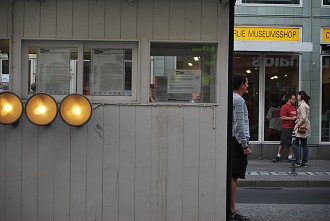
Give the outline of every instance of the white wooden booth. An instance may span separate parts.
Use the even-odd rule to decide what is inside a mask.
[[[17,126],[0,124],[0,221],[103,221],[225,221],[226,211],[227,148],[228,58],[229,0],[207,0],[1,0],[0,5],[0,38],[10,40],[10,90],[20,96],[23,102],[30,96],[25,90],[28,78],[25,72],[23,51],[25,42],[38,41],[60,41],[67,43],[74,41],[135,42],[137,46],[136,53],[137,59],[134,101],[122,101],[97,103],[91,100],[94,108],[92,117],[87,124],[81,127],[71,127],[65,124],[58,115],[50,126],[37,126],[30,123],[24,113]],[[150,77],[150,45],[151,41],[160,42],[217,42],[215,102],[197,105],[174,103],[148,103]],[[81,83],[78,78],[77,93],[82,92]]]

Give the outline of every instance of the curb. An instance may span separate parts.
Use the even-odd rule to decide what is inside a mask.
[[[272,181],[268,180],[239,180],[238,184],[237,182],[237,187],[251,187],[249,188],[256,187],[330,187],[330,181],[307,180],[287,181],[280,181],[276,180]]]

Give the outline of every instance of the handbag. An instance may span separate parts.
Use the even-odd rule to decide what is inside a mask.
[[[306,127],[298,127],[298,131],[297,129],[298,133],[304,134],[305,132],[306,134],[307,128]]]

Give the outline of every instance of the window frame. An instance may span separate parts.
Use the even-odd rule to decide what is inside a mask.
[[[85,47],[94,48],[111,48],[132,49],[132,94],[129,96],[113,96],[109,95],[105,96],[97,96],[85,95],[92,103],[109,102],[137,102],[137,82],[139,73],[138,68],[138,55],[139,41],[127,41],[87,40],[58,40],[36,39],[22,39],[22,55],[21,76],[20,74],[21,83],[20,88],[22,97],[26,99],[33,95],[28,93],[28,88],[27,84],[28,80],[28,75],[22,73],[28,73],[28,65],[29,61],[28,52],[29,47],[59,47],[77,48],[77,62],[76,85],[76,89],[75,93],[83,94],[83,63],[84,59],[83,55]],[[55,99],[57,101],[61,101],[66,95],[55,95],[51,94]]]
[[[303,0],[300,0],[300,3],[298,4],[274,4],[258,3],[243,3],[242,0],[237,0],[236,5],[243,6],[250,6],[271,7],[303,7]]]
[[[322,105],[323,105],[322,101],[323,99],[322,95],[323,83],[322,78],[323,80],[323,76],[322,65],[323,67],[322,61],[324,56],[330,58],[330,53],[324,53],[322,52],[320,56],[320,90],[319,103]],[[319,144],[328,145],[330,145],[330,138],[329,141],[322,141],[322,106],[321,107],[320,105],[319,112],[319,125],[320,125],[318,129],[319,135]]]
[[[265,77],[265,69],[264,60],[266,56],[270,56],[275,55],[275,56],[284,55],[297,55],[298,57],[299,62],[298,73],[298,82],[297,86],[300,91],[301,89],[301,85],[302,63],[302,54],[297,52],[277,52],[265,51],[261,52],[255,51],[256,52],[248,51],[250,52],[240,51],[235,51],[234,54],[253,55],[258,55],[260,58],[260,64],[262,64],[259,69],[259,108],[259,112],[257,117],[259,117],[258,128],[258,140],[252,141],[249,142],[252,144],[267,144],[274,145],[274,144],[278,145],[281,141],[266,141],[265,138],[265,132],[264,134],[265,126],[265,120],[264,118],[267,113],[267,110],[265,110],[265,82],[266,84]]]
[[[149,62],[148,67],[149,65],[148,84],[148,93],[149,95],[150,85],[152,81],[151,76],[151,69],[153,64],[150,59],[151,59],[151,44],[153,43],[178,44],[182,43],[183,44],[217,44],[217,48],[216,55],[217,56],[216,60],[216,64],[215,68],[216,68],[215,74],[216,80],[215,79],[216,84],[214,88],[214,102],[207,103],[199,102],[201,103],[196,103],[176,102],[156,102],[154,103],[149,101],[149,97],[147,103],[152,105],[157,104],[162,104],[160,105],[167,104],[175,104],[192,105],[196,105],[194,106],[201,105],[212,105],[216,106],[219,105],[218,97],[219,87],[219,80],[218,73],[221,68],[220,67],[221,62],[220,61],[221,54],[220,53],[221,49],[221,45],[220,41],[196,41],[192,40],[188,41],[178,40],[150,40],[149,43],[149,55],[148,53],[149,58]]]
[[[108,101],[123,102],[137,102],[137,91],[138,69],[138,41],[123,42],[119,42],[113,43],[115,42],[101,41],[84,41],[83,49],[84,48],[95,48],[128,49],[132,49],[132,92],[131,96],[93,96],[89,95],[87,96],[91,101],[104,102]],[[81,75],[81,85],[83,84],[83,72]],[[83,90],[83,86],[79,87]],[[82,94],[83,92],[84,91],[79,92]],[[82,70],[82,66],[80,70]]]
[[[323,0],[321,0],[321,7],[324,8],[330,8],[330,2],[329,5],[327,5],[323,4]]]
[[[12,72],[12,60],[11,49],[12,51],[11,44],[11,39],[9,38],[4,37],[0,37],[0,40],[3,41],[8,41],[8,57],[5,59],[0,59],[0,77],[0,82],[2,85],[2,61],[7,60],[8,60],[8,68],[9,79],[8,86],[8,90],[4,90],[0,89],[0,92],[11,91],[13,89],[12,82],[12,77],[13,79]]]

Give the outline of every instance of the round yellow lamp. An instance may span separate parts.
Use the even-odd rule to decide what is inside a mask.
[[[43,126],[51,124],[55,119],[57,115],[58,111],[58,107],[56,102],[54,98],[51,96],[47,94],[43,93],[39,93],[34,95],[29,98],[26,104],[25,111],[27,118],[34,124],[39,126]]]
[[[21,116],[23,112],[23,106],[22,102],[19,97],[15,94],[11,92],[3,92],[1,93],[0,94],[0,124],[6,124],[4,125],[10,124],[14,124],[18,121]]]
[[[64,122],[69,125],[78,127],[82,126],[86,123],[88,122],[91,117],[92,113],[92,106],[90,102],[85,96],[78,94],[70,94],[63,99],[60,106],[60,115]]]

